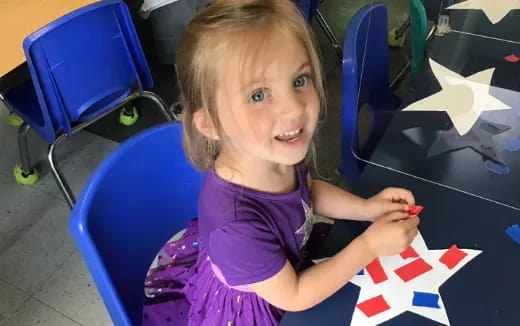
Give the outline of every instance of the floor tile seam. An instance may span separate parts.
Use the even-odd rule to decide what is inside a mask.
[[[35,297],[33,297],[31,298],[48,308],[57,313],[68,319],[81,326],[88,326],[76,320],[70,316],[57,309],[50,305]]]
[[[37,285],[30,295],[35,299],[36,299],[40,300],[35,296],[42,288],[46,282],[52,278],[65,264],[72,256],[77,250],[76,246],[73,249],[55,269],[43,280]]]

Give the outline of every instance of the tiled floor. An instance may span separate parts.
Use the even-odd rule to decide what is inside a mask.
[[[16,140],[17,130],[4,122],[7,114],[5,109],[0,107],[0,326],[46,325],[53,326],[86,325],[99,326],[112,324],[83,261],[74,244],[68,231],[69,210],[48,170],[44,159],[46,144],[33,133],[30,137],[30,150],[33,160],[41,173],[41,180],[36,186],[28,187],[15,184],[11,172],[18,159]],[[118,144],[108,138],[119,141],[141,129],[164,120],[142,103],[141,118],[138,124],[130,129],[119,126],[116,115],[110,116],[92,129],[104,138],[87,132],[82,132],[67,140],[58,149],[58,160],[76,195],[97,164]],[[318,140],[318,164],[320,175],[333,183],[341,184],[341,177],[335,172],[339,156],[339,121],[341,97],[341,68],[335,53],[319,28],[313,25],[322,50],[328,89],[328,113]],[[341,41],[350,17],[369,0],[326,0],[321,9],[337,36]],[[396,27],[406,18],[407,0],[388,0],[390,27]],[[153,60],[153,52],[150,56],[151,36],[146,22],[135,21],[148,58]],[[169,73],[163,74],[151,62],[158,93],[163,92],[171,82]],[[391,73],[397,71],[404,62],[406,48],[391,54]],[[130,8],[138,8],[137,0],[130,0]],[[171,103],[172,94],[163,94],[164,98]]]
[[[31,187],[17,185],[12,178],[12,169],[17,162],[16,137],[16,128],[5,124],[6,110],[0,109],[0,210],[0,325],[110,325],[111,323],[88,272],[73,242],[68,230],[68,220],[70,212],[44,162],[46,145],[35,135],[31,135],[31,153],[42,175],[39,183]],[[107,153],[115,147],[116,143],[84,131],[65,141],[58,151],[58,159],[74,192],[78,193],[88,176]]]

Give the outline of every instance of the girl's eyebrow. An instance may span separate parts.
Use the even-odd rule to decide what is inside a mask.
[[[311,68],[311,66],[309,62],[305,62],[301,64],[297,70],[297,72],[300,72],[306,68]]]
[[[264,78],[260,78],[258,79],[254,79],[249,81],[243,86],[248,87],[249,87],[253,85],[258,84],[264,83],[270,79]],[[299,73],[307,68],[311,68],[311,66],[309,62],[307,61],[305,61],[297,68],[296,73]]]

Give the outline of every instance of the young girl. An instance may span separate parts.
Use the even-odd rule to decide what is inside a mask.
[[[408,205],[414,205],[414,198],[408,190],[390,188],[367,200],[358,197],[319,180],[311,180],[304,162],[315,133],[319,116],[324,107],[324,95],[319,58],[308,27],[290,1],[270,0],[219,0],[199,12],[189,24],[180,44],[177,56],[177,67],[182,99],[185,148],[187,156],[196,167],[208,171],[199,199],[198,222],[193,222],[180,240],[170,243],[163,248],[158,267],[152,270],[146,282],[146,290],[152,304],[145,306],[144,325],[278,325],[284,311],[301,311],[320,303],[339,289],[376,257],[400,253],[408,246],[417,233],[418,218],[409,218]],[[313,227],[313,212],[333,218],[374,222],[367,230],[329,260],[302,270],[306,243]]]

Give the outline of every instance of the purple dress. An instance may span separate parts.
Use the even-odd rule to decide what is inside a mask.
[[[313,227],[313,219],[309,189],[307,183],[307,172],[302,163],[295,166],[298,185],[295,191],[283,194],[270,194],[234,185],[220,178],[213,172],[208,173],[204,182],[199,201],[199,219],[190,223],[185,234],[177,241],[168,243],[159,253],[158,266],[151,269],[145,284],[148,301],[144,308],[143,325],[222,325],[227,326],[278,325],[284,311],[271,305],[253,292],[248,285],[269,279],[281,270],[287,259],[297,271],[302,270],[305,253],[304,249]]]

